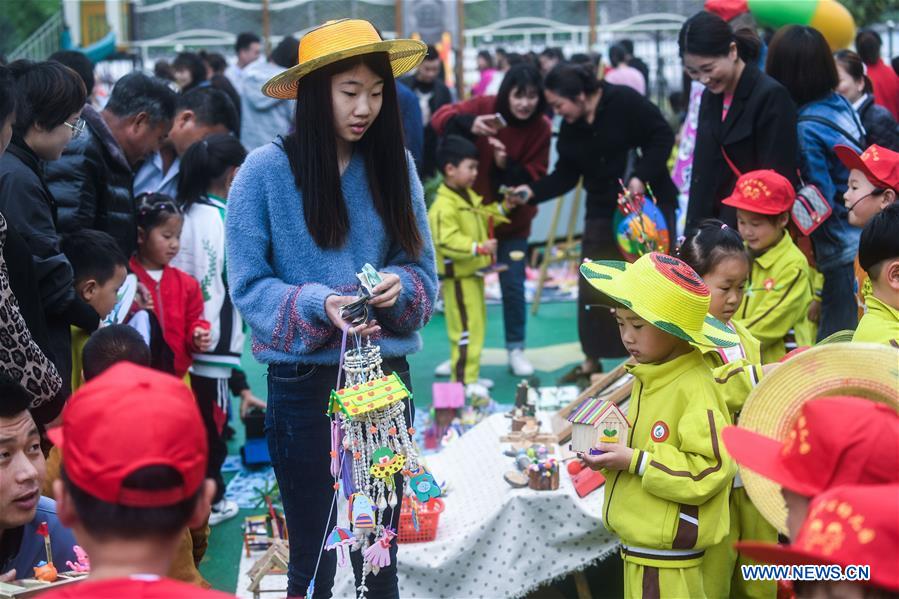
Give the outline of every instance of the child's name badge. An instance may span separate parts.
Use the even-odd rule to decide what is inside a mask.
[[[742,343],[735,346],[726,348],[717,348],[718,353],[722,358],[725,364],[728,364],[738,360],[746,358],[746,355]],[[737,331],[729,324],[725,325],[735,333]]]

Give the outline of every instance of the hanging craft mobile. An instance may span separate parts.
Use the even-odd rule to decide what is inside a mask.
[[[376,575],[381,569],[390,565],[390,545],[397,533],[390,526],[388,509],[399,509],[403,487],[402,478],[414,478],[415,484],[406,485],[406,492],[412,494],[417,487],[419,496],[437,497],[440,487],[427,488],[429,473],[420,465],[418,451],[412,440],[415,431],[411,426],[411,395],[397,373],[384,374],[379,346],[348,333],[349,328],[345,326],[337,385],[331,393],[328,411],[332,419],[331,442],[331,473],[334,478],[335,502],[341,481],[349,501],[348,514],[351,530],[335,527],[323,543],[325,549],[338,551],[338,561],[343,566],[347,549],[361,551],[363,558],[362,580],[357,590],[360,598],[368,591],[365,581],[369,574]],[[367,263],[357,276],[362,284],[358,299],[342,309],[342,317],[351,325],[359,325],[368,320],[368,304],[382,276]],[[347,349],[348,336],[353,345]],[[307,596],[312,594],[314,579]]]
[[[633,195],[619,179],[622,189],[618,198],[618,208],[613,217],[613,230],[620,252],[627,261],[632,262],[644,254],[652,252],[667,252],[670,246],[670,234],[663,214],[656,204],[650,188],[648,186],[645,194]]]

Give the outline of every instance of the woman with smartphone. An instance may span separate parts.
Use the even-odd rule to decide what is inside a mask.
[[[633,194],[643,194],[649,184],[671,230],[674,223],[674,211],[677,193],[666,166],[674,141],[673,132],[657,107],[633,89],[600,81],[588,70],[579,66],[563,64],[554,68],[544,80],[546,101],[563,120],[557,141],[558,159],[551,174],[534,183],[516,187],[513,200],[535,204],[561,196],[573,189],[582,177],[586,197],[586,212],[582,242],[582,259],[621,259],[612,226],[622,179]],[[628,354],[621,342],[614,314],[600,305],[607,301],[581,277],[578,298],[578,329],[585,360],[562,379],[566,382],[586,382],[590,375],[601,371],[601,358],[620,358]],[[641,149],[640,158],[629,171],[628,158],[631,149]]]
[[[457,134],[465,136],[474,141],[479,151],[478,175],[473,188],[489,204],[503,199],[499,187],[526,184],[542,178],[547,172],[551,132],[549,120],[544,116],[546,103],[540,72],[533,66],[522,64],[513,67],[507,72],[496,96],[482,96],[463,102],[442,107],[432,116],[431,125],[439,135]],[[495,233],[498,244],[497,260],[509,266],[508,270],[500,273],[506,346],[509,354],[509,369],[517,376],[531,376],[535,370],[524,354],[526,325],[526,305],[524,293],[525,271],[524,256],[533,219],[537,211],[536,206],[523,206],[510,215],[511,222],[497,227]],[[449,362],[439,365],[436,374],[449,376]]]

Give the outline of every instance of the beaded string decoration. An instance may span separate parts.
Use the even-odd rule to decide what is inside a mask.
[[[397,488],[396,478],[400,473],[419,470],[419,456],[412,440],[413,431],[407,422],[405,401],[411,401],[411,396],[400,378],[395,373],[384,375],[380,348],[368,339],[362,342],[356,338],[356,345],[345,353],[343,358],[344,386],[332,392],[330,411],[342,434],[332,435],[332,459],[350,461],[351,481],[351,489],[344,488],[350,499],[349,512],[350,525],[357,540],[356,549],[363,551],[363,578],[357,591],[361,598],[367,590],[365,580],[369,573],[376,573],[390,563],[389,546],[396,533],[385,524],[386,508],[398,509],[403,491]],[[337,477],[344,468],[339,465],[331,471]]]
[[[366,264],[359,276],[364,289],[359,298],[341,309],[341,316],[347,323],[343,329],[337,380],[330,397],[328,412],[331,418],[331,470],[334,492],[317,562],[306,595],[312,597],[323,550],[360,551],[363,557],[362,577],[356,594],[363,599],[367,591],[366,581],[368,574],[377,575],[380,569],[390,565],[390,547],[396,536],[396,531],[385,524],[386,509],[400,509],[402,486],[407,494],[413,494],[412,485],[402,485],[397,490],[397,477],[413,478],[421,494],[437,497],[441,492],[432,477],[420,463],[418,451],[412,439],[415,432],[412,426],[411,395],[397,373],[384,375],[380,347],[354,333],[350,336],[350,327],[365,323],[369,314],[367,302],[380,279],[374,268]],[[328,531],[341,487],[349,501],[350,532],[338,527]],[[352,347],[347,348],[347,340],[352,338]]]

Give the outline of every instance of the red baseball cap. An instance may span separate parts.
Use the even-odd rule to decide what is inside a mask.
[[[62,414],[62,425],[47,431],[48,437],[61,451],[63,464],[68,479],[79,488],[100,500],[119,505],[144,508],[169,506],[193,497],[205,478],[208,452],[205,429],[193,394],[183,381],[172,376],[124,361],[114,366],[82,386],[69,400]],[[175,488],[156,490],[142,490],[123,487],[122,483],[132,473],[147,466],[168,466],[180,473],[184,483]]]
[[[793,544],[785,546],[758,542],[738,542],[735,547],[743,554],[762,563],[793,565],[807,564],[848,566],[861,564],[870,566],[870,580],[862,583],[895,591],[899,589],[899,568],[896,563],[896,549],[899,545],[899,485],[884,485],[842,486],[831,489],[814,498],[811,502],[808,515]]]
[[[738,178],[731,196],[721,201],[726,205],[760,214],[775,215],[789,211],[792,207],[795,197],[795,191],[788,179],[773,170],[758,170],[745,173]]]
[[[862,171],[871,183],[877,188],[889,188],[899,191],[899,153],[875,144],[870,146],[860,155],[851,148],[844,145],[838,145],[834,147],[835,154],[849,170],[856,169]]]
[[[783,443],[740,427],[726,426],[722,433],[726,448],[738,463],[798,494],[811,497],[838,485],[855,484],[882,484],[899,483],[899,415],[889,406],[857,397],[825,397],[804,403],[786,439]]]
[[[729,21],[738,16],[749,11],[748,0],[706,0],[704,7],[706,11],[713,13],[719,16],[725,21]]]

